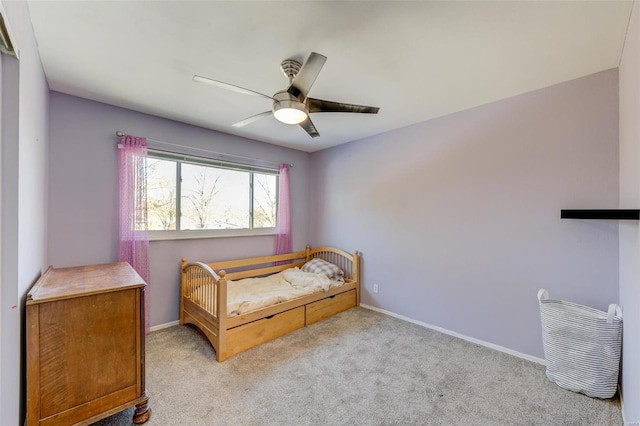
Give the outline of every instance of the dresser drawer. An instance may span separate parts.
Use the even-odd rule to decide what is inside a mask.
[[[352,290],[306,305],[306,325],[309,325],[349,309],[356,305],[356,297],[355,290]]]
[[[246,350],[284,335],[288,333],[304,327],[305,323],[305,306],[297,308],[243,325],[228,330],[227,335],[227,353],[229,356]]]

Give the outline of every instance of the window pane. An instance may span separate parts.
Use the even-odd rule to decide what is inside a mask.
[[[254,192],[253,197],[254,219],[254,228],[259,228],[276,227],[277,198],[276,197],[277,179],[275,175],[271,175],[254,173]]]
[[[181,229],[230,229],[249,228],[249,172],[244,172],[183,163],[182,168],[181,207],[182,211],[181,222]]]
[[[147,160],[147,218],[149,230],[176,230],[176,171],[177,163],[173,161],[162,160],[150,157]]]

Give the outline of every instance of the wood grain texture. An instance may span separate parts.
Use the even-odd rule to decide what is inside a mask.
[[[34,286],[28,297],[27,310],[27,425],[87,424],[126,408],[147,401],[144,379],[144,282],[126,262],[73,268],[49,269]]]
[[[71,298],[79,296],[100,293],[134,287],[142,287],[146,284],[136,271],[126,262],[118,262],[118,263],[91,265],[76,267],[54,269],[50,267],[48,271],[41,277],[28,294],[26,304],[41,303],[53,300]]]
[[[32,424],[29,419],[40,419],[40,354],[39,305],[28,305],[26,308],[26,321],[27,373],[27,415],[28,424]]]
[[[135,324],[137,306],[136,305],[136,288],[78,298],[54,301],[40,306],[40,333],[41,349],[40,356],[41,404],[42,416],[47,417],[57,412],[66,410],[90,400],[97,399],[121,389],[133,386],[133,395],[128,395],[124,398],[135,397],[136,387],[139,379],[137,368],[137,340]]]
[[[344,286],[335,287],[326,292],[319,292],[297,298],[261,309],[236,316],[227,319],[227,328],[231,328],[283,312],[299,306],[304,306],[308,304],[322,300],[347,291],[352,290],[356,287],[354,282],[344,283]]]
[[[326,298],[306,305],[306,325],[312,324],[356,306],[356,297],[355,290],[352,290],[332,297],[333,298]]]
[[[227,331],[227,356],[231,356],[272,340],[283,335],[304,327],[305,323],[305,312],[304,307],[300,307],[260,320],[231,329]]]
[[[223,269],[228,271],[228,270],[236,268],[243,268],[248,266],[255,267],[276,262],[298,259],[304,260],[305,256],[305,252],[297,252],[295,253],[277,255],[273,255],[258,257],[243,259],[225,261],[209,263],[208,264],[213,270],[217,271]]]
[[[248,349],[297,329],[297,320],[293,322],[292,330],[278,321],[263,321],[284,314],[320,301],[325,302],[312,307],[310,320],[314,322],[359,304],[360,281],[359,274],[359,252],[352,255],[338,249],[327,247],[312,249],[307,245],[306,251],[274,256],[267,256],[210,263],[190,262],[185,258],[182,259],[180,300],[180,324],[193,324],[203,332],[216,351],[217,360],[221,362],[234,354]],[[325,292],[319,292],[277,304],[241,315],[227,318],[227,279],[257,277],[269,273],[277,272],[293,266],[301,266],[303,259],[307,261],[313,258],[321,258],[337,265],[345,272],[345,284]],[[284,260],[295,260],[287,265],[273,265]],[[266,330],[266,324],[271,324],[274,330]],[[302,321],[304,327],[306,315],[303,310]],[[227,269],[237,269],[229,274]],[[347,292],[348,296],[336,297]]]
[[[235,272],[227,272],[227,280],[239,280],[244,278],[269,275],[283,271],[290,268],[297,267],[302,267],[306,263],[302,261],[298,262],[281,265],[267,267]]]

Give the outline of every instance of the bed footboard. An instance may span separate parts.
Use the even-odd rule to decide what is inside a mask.
[[[192,324],[198,327],[211,343],[215,349],[217,361],[223,361],[226,357],[227,283],[225,271],[220,271],[219,276],[207,265],[200,262],[187,263],[187,259],[183,258],[181,271],[180,324]]]

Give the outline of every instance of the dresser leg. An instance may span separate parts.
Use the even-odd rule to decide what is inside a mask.
[[[145,400],[136,405],[136,409],[133,418],[133,423],[137,424],[141,424],[146,422],[150,417],[152,413],[152,409],[148,406],[149,398],[145,394]]]

